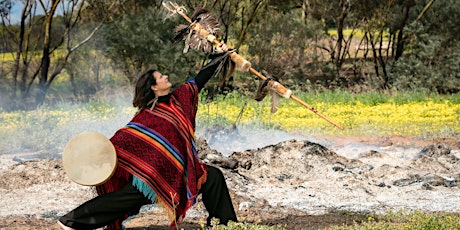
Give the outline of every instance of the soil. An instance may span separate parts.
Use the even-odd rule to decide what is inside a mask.
[[[434,212],[439,211],[460,212],[460,141],[456,139],[424,139],[416,137],[391,136],[383,137],[340,137],[322,136],[297,140],[293,139],[255,149],[235,152],[225,156],[213,149],[202,139],[198,140],[200,156],[205,162],[219,167],[226,177],[239,221],[250,223],[277,225],[287,229],[322,229],[335,225],[347,225],[366,220],[369,215],[382,213],[391,210],[418,210],[424,212]],[[55,222],[59,217],[95,195],[93,188],[74,183],[65,174],[60,159],[33,159],[33,153],[0,155],[0,208],[0,229],[59,229]],[[169,229],[169,221],[156,206],[146,206],[139,214],[124,224],[129,229]],[[201,229],[207,214],[202,204],[198,202],[188,213],[180,228],[187,229]]]

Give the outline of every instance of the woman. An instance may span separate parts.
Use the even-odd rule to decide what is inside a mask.
[[[141,206],[150,203],[156,203],[165,209],[172,220],[171,228],[175,228],[177,223],[185,217],[186,212],[196,201],[197,195],[202,194],[202,200],[209,214],[207,221],[209,226],[211,218],[220,218],[220,223],[225,224],[229,221],[237,221],[235,213],[224,177],[221,171],[216,168],[200,162],[197,156],[194,139],[195,121],[199,92],[213,75],[228,52],[227,46],[222,43],[215,49],[221,51],[219,55],[202,68],[195,78],[191,78],[172,92],[168,76],[154,70],[149,70],[140,77],[136,84],[133,106],[139,109],[136,115],[127,126],[117,131],[110,140],[115,147],[118,159],[116,172],[108,181],[97,187],[98,196],[86,202],[59,219],[58,223],[64,229],[92,229],[105,226],[109,229],[122,229],[122,221],[128,217],[138,213]]]

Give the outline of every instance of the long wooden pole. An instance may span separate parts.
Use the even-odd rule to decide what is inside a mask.
[[[339,124],[331,119],[322,114],[310,105],[304,102],[300,99],[293,95],[291,91],[279,83],[273,80],[269,80],[268,84],[279,94],[285,98],[289,98],[297,102],[316,114],[333,125],[342,130],[345,128]],[[183,13],[183,9],[176,4],[169,1],[170,6],[174,8],[174,10],[170,8],[167,4],[163,4],[169,11],[180,14],[182,17],[190,23],[192,28],[208,40],[218,46],[220,43],[216,38],[207,31],[202,28],[198,23],[194,23],[188,16]],[[250,63],[245,59],[235,52],[229,54],[233,61],[244,71],[248,71],[262,80],[267,80],[267,78],[256,70],[252,68]]]
[[[344,127],[339,124],[321,113],[318,111],[313,107],[300,99],[291,93],[290,92],[289,97],[289,98],[297,102],[305,107],[322,118],[338,128],[344,131]],[[263,80],[266,80],[267,78],[251,67],[248,72],[250,72],[258,77]],[[287,90],[284,86],[280,85],[277,86],[281,89],[276,88],[277,93],[283,95],[282,92]],[[276,81],[270,80],[269,84],[273,86],[274,82]]]

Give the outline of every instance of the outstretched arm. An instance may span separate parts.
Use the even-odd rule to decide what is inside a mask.
[[[199,72],[196,76],[195,79],[199,92],[210,79],[214,74],[219,66],[225,58],[228,54],[228,47],[227,47],[224,42],[220,43],[216,50],[218,54],[213,57]]]

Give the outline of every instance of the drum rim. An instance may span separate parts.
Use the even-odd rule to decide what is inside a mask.
[[[67,142],[64,148],[62,155],[62,159],[63,169],[69,179],[78,184],[86,186],[97,186],[102,184],[109,180],[113,175],[115,173],[118,161],[115,148],[111,142],[107,137],[102,134],[97,132],[85,131],[74,136]],[[102,143],[106,145],[105,148],[109,147],[111,155],[113,153],[113,162],[111,162],[113,166],[110,174],[102,175],[106,178],[101,181],[87,182],[79,180],[73,177],[70,169],[72,169],[71,162],[67,162],[66,157],[70,153],[69,149],[74,143],[82,138],[91,138],[89,137],[98,138],[99,143]]]

